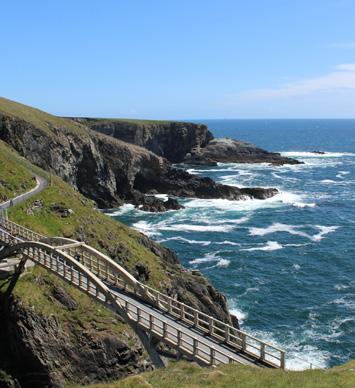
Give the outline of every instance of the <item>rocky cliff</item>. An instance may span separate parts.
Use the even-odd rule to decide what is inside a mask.
[[[124,201],[140,204],[145,203],[143,194],[153,190],[172,195],[211,198],[243,199],[248,198],[265,198],[275,194],[276,190],[267,190],[261,195],[263,189],[251,190],[243,193],[237,188],[218,184],[199,177],[193,177],[189,174],[173,168],[169,161],[144,148],[111,137],[91,130],[83,124],[49,115],[43,112],[0,98],[0,139],[4,141],[10,145],[28,160],[48,171],[51,171],[65,180],[87,197],[95,200],[99,207],[113,207],[119,205]],[[172,176],[177,181],[177,185],[173,184]]]
[[[74,118],[75,121],[85,124],[96,131],[124,141],[144,147],[158,155],[163,156],[173,163],[184,163],[198,165],[215,165],[219,162],[230,163],[270,163],[275,165],[292,164],[299,164],[297,160],[281,156],[280,154],[266,151],[251,144],[231,139],[214,139],[212,133],[208,130],[207,125],[181,122],[108,119]]]
[[[117,120],[85,118],[74,118],[74,120],[87,126],[96,131],[124,141],[130,143],[143,147],[162,157],[166,158],[173,163],[179,163],[183,161],[187,153],[191,152],[192,149],[196,148],[205,147],[213,138],[212,134],[205,125],[182,122],[164,121],[123,120]]]

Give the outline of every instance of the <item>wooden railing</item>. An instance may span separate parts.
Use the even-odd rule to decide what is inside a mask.
[[[236,352],[241,352],[270,366],[278,368],[285,368],[285,355],[284,351],[247,333],[206,314],[139,282],[122,267],[104,254],[86,245],[86,244],[66,248],[63,246],[63,252],[75,262],[79,261],[81,265],[88,269],[95,276],[111,285],[128,292],[154,305],[176,321],[181,321],[221,343]],[[37,241],[45,240],[47,238],[7,219],[0,218],[0,225],[7,229],[12,236],[18,237],[24,240]],[[180,339],[177,329],[173,326],[163,339],[171,345],[170,341],[175,332],[175,347],[180,341],[183,348],[184,336],[189,337],[191,354],[199,357],[206,356],[202,347],[197,351],[191,348],[194,338],[185,333]],[[157,317],[144,317],[140,311],[140,307],[124,301],[126,311],[133,315],[135,320],[146,329],[150,330],[150,319],[159,321]],[[210,363],[218,363],[218,355],[212,358],[210,349]],[[56,252],[61,253],[61,246],[53,248]],[[160,322],[161,329],[164,333],[164,321]],[[224,360],[229,362],[228,357],[224,355]],[[189,350],[178,348],[184,352]],[[160,330],[155,324],[155,330]],[[35,261],[31,255],[31,260]]]

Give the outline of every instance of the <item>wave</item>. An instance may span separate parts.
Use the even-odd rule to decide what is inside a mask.
[[[291,338],[283,341],[275,340],[274,333],[260,330],[248,330],[248,332],[258,338],[278,348],[281,348],[285,350],[287,354],[286,361],[286,369],[291,370],[304,370],[312,368],[326,368],[331,355],[329,352],[321,350],[312,345],[304,345],[300,339],[300,337],[308,336],[306,332],[297,335],[293,334]]]
[[[216,267],[221,267],[225,268],[229,266],[230,262],[230,260],[226,259],[221,259],[217,262]]]
[[[132,227],[137,230],[146,235],[149,237],[160,235],[162,234],[155,229],[157,229],[156,226],[143,220],[137,222],[132,224]]]
[[[247,319],[248,315],[248,313],[243,311],[238,305],[236,300],[232,298],[227,301],[229,311],[232,315],[236,316],[240,324]]]
[[[236,243],[231,241],[225,240],[221,242],[216,242],[213,244],[220,245],[225,245],[238,246],[242,245],[240,243]]]
[[[301,208],[308,207],[316,207],[315,203],[306,203],[303,195],[293,193],[284,191],[282,191],[273,197],[264,200],[254,199],[248,199],[235,201],[224,199],[192,199],[183,204],[187,208],[213,208],[228,211],[239,211],[246,212],[264,208],[273,208],[288,205]],[[244,222],[248,221],[248,215],[247,217],[242,218]]]
[[[298,229],[305,227],[302,225],[290,225],[279,223],[274,223],[267,227],[261,228],[255,227],[249,228],[249,234],[253,236],[263,236],[274,233],[285,232],[294,235],[300,236],[312,240],[310,241],[318,242],[323,239],[324,236],[328,234],[333,232],[338,229],[338,226],[329,226],[315,225],[311,227],[319,230],[319,233],[311,235]]]
[[[268,241],[266,244],[266,245],[259,247],[255,247],[251,248],[241,249],[241,251],[273,251],[278,250],[283,248],[283,246],[277,242],[275,241]]]
[[[217,252],[211,252],[204,255],[203,257],[194,259],[190,261],[189,260],[189,264],[193,264],[191,265],[205,263],[210,262],[219,261],[223,258],[217,255],[221,252],[219,251],[215,251]]]
[[[110,212],[105,212],[106,215],[113,217],[122,215],[135,209],[135,206],[131,204],[125,204],[116,210],[108,211]]]
[[[336,178],[343,179],[345,175],[349,175],[350,173],[350,171],[339,171],[337,175],[335,176],[338,177]]]
[[[158,243],[162,243],[168,241],[180,241],[185,242],[191,244],[196,244],[204,246],[207,246],[211,244],[211,241],[194,240],[190,240],[182,237],[181,236],[177,236],[175,237],[171,237],[163,239],[158,241]]]

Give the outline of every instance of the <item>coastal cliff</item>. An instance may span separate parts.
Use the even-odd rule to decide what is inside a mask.
[[[73,118],[73,120],[86,125],[96,131],[124,141],[130,143],[146,148],[154,153],[167,159],[173,163],[179,163],[183,161],[187,153],[191,152],[192,149],[196,148],[205,147],[213,138],[212,134],[205,125],[184,122],[164,121],[134,120],[126,120],[83,118]]]
[[[27,159],[38,166],[59,176],[87,197],[94,200],[100,208],[105,208],[118,206],[125,202],[131,202],[137,205],[146,205],[146,210],[151,210],[144,194],[150,192],[166,193],[173,196],[211,198],[240,199],[253,198],[264,199],[276,194],[276,189],[251,188],[246,191],[213,182],[204,178],[193,176],[179,169],[174,168],[168,160],[144,148],[97,132],[80,123],[50,115],[44,112],[4,99],[0,99],[0,138],[11,146]],[[169,202],[172,208],[178,208],[177,203]],[[159,206],[166,206],[162,201],[156,198]],[[205,133],[205,141],[210,136]],[[158,207],[154,204],[153,210]]]
[[[268,163],[276,165],[291,164],[301,164],[297,160],[281,156],[280,154],[266,151],[251,144],[232,139],[215,139],[213,135],[208,129],[207,125],[184,122],[164,121],[134,120],[110,119],[78,118],[73,118],[76,122],[84,124],[96,131],[124,141],[130,143],[138,145],[151,151],[160,156],[164,157],[173,163],[182,163],[198,165],[215,165],[219,162],[228,163]]]

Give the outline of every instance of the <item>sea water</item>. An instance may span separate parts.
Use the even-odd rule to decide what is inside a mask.
[[[261,147],[303,161],[302,165],[273,166],[266,164],[220,164],[216,167],[190,167],[188,172],[201,176],[208,176],[221,183],[241,187],[277,187],[279,194],[267,200],[230,201],[222,199],[185,199],[180,201],[185,206],[184,210],[155,214],[135,210],[131,204],[109,213],[115,218],[133,227],[175,251],[185,267],[198,269],[227,297],[230,310],[238,317],[242,329],[287,351],[287,367],[295,369],[307,368],[310,362],[319,367],[327,367],[340,364],[355,356],[355,120],[200,120],[209,126],[215,136],[227,136],[254,143]],[[313,151],[327,152],[322,155]]]

